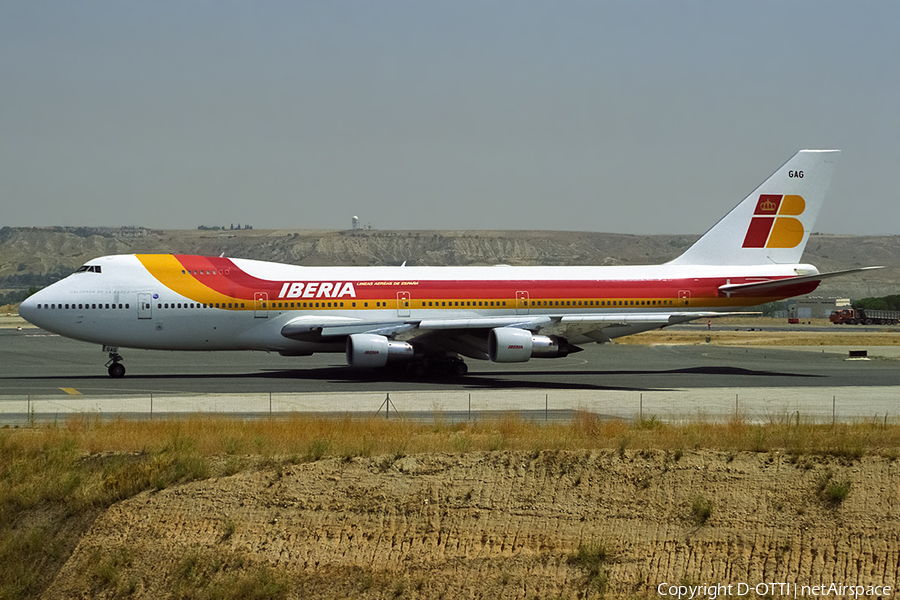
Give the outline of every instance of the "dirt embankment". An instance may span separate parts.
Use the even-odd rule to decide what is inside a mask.
[[[847,459],[704,451],[618,450],[572,452],[495,452],[322,460],[195,483],[138,496],[113,506],[97,519],[44,597],[54,598],[203,596],[216,587],[268,589],[271,596],[299,598],[507,598],[655,597],[658,584],[790,582],[801,584],[900,585],[900,460],[878,457]]]

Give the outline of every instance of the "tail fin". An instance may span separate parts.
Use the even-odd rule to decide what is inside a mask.
[[[715,225],[684,253],[668,264],[716,265],[789,264],[799,263],[831,179],[834,165],[839,155],[840,150],[801,150]]]

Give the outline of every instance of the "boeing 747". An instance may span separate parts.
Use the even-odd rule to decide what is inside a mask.
[[[399,366],[418,376],[433,373],[464,375],[468,368],[462,357],[514,364],[536,358],[560,358],[581,350],[580,346],[698,319],[705,319],[814,291],[823,279],[860,270],[823,273],[800,260],[829,184],[839,150],[801,150],[727,214],[682,255],[663,265],[639,266],[306,267],[250,260],[175,254],[107,256],[91,260],[68,277],[32,295],[20,305],[20,314],[34,325],[64,336],[101,345],[108,356],[108,374],[117,378],[126,374],[119,348],[170,350],[257,350],[298,357],[320,352],[342,352],[353,369]]]

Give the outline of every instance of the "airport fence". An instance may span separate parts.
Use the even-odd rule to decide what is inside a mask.
[[[460,422],[495,418],[513,413],[524,419],[551,422],[571,420],[578,411],[590,412],[601,418],[634,420],[653,419],[663,422],[721,422],[736,418],[753,423],[780,422],[787,418],[813,423],[876,421],[886,423],[900,423],[900,388],[705,388],[685,390],[634,391],[630,390],[509,390],[300,393],[192,394],[155,393],[119,395],[40,395],[0,396],[0,426],[15,427],[61,422],[73,416],[137,420],[172,418],[205,414],[226,415],[248,419],[278,418],[301,413],[323,417],[401,419],[420,421]]]

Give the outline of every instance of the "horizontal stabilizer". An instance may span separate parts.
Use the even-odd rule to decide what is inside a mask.
[[[884,268],[880,266],[873,266],[820,274],[799,276],[782,279],[736,284],[727,284],[719,287],[719,292],[729,297],[752,295],[763,293],[775,292],[790,287],[805,283],[818,282],[824,279],[870,270]]]

